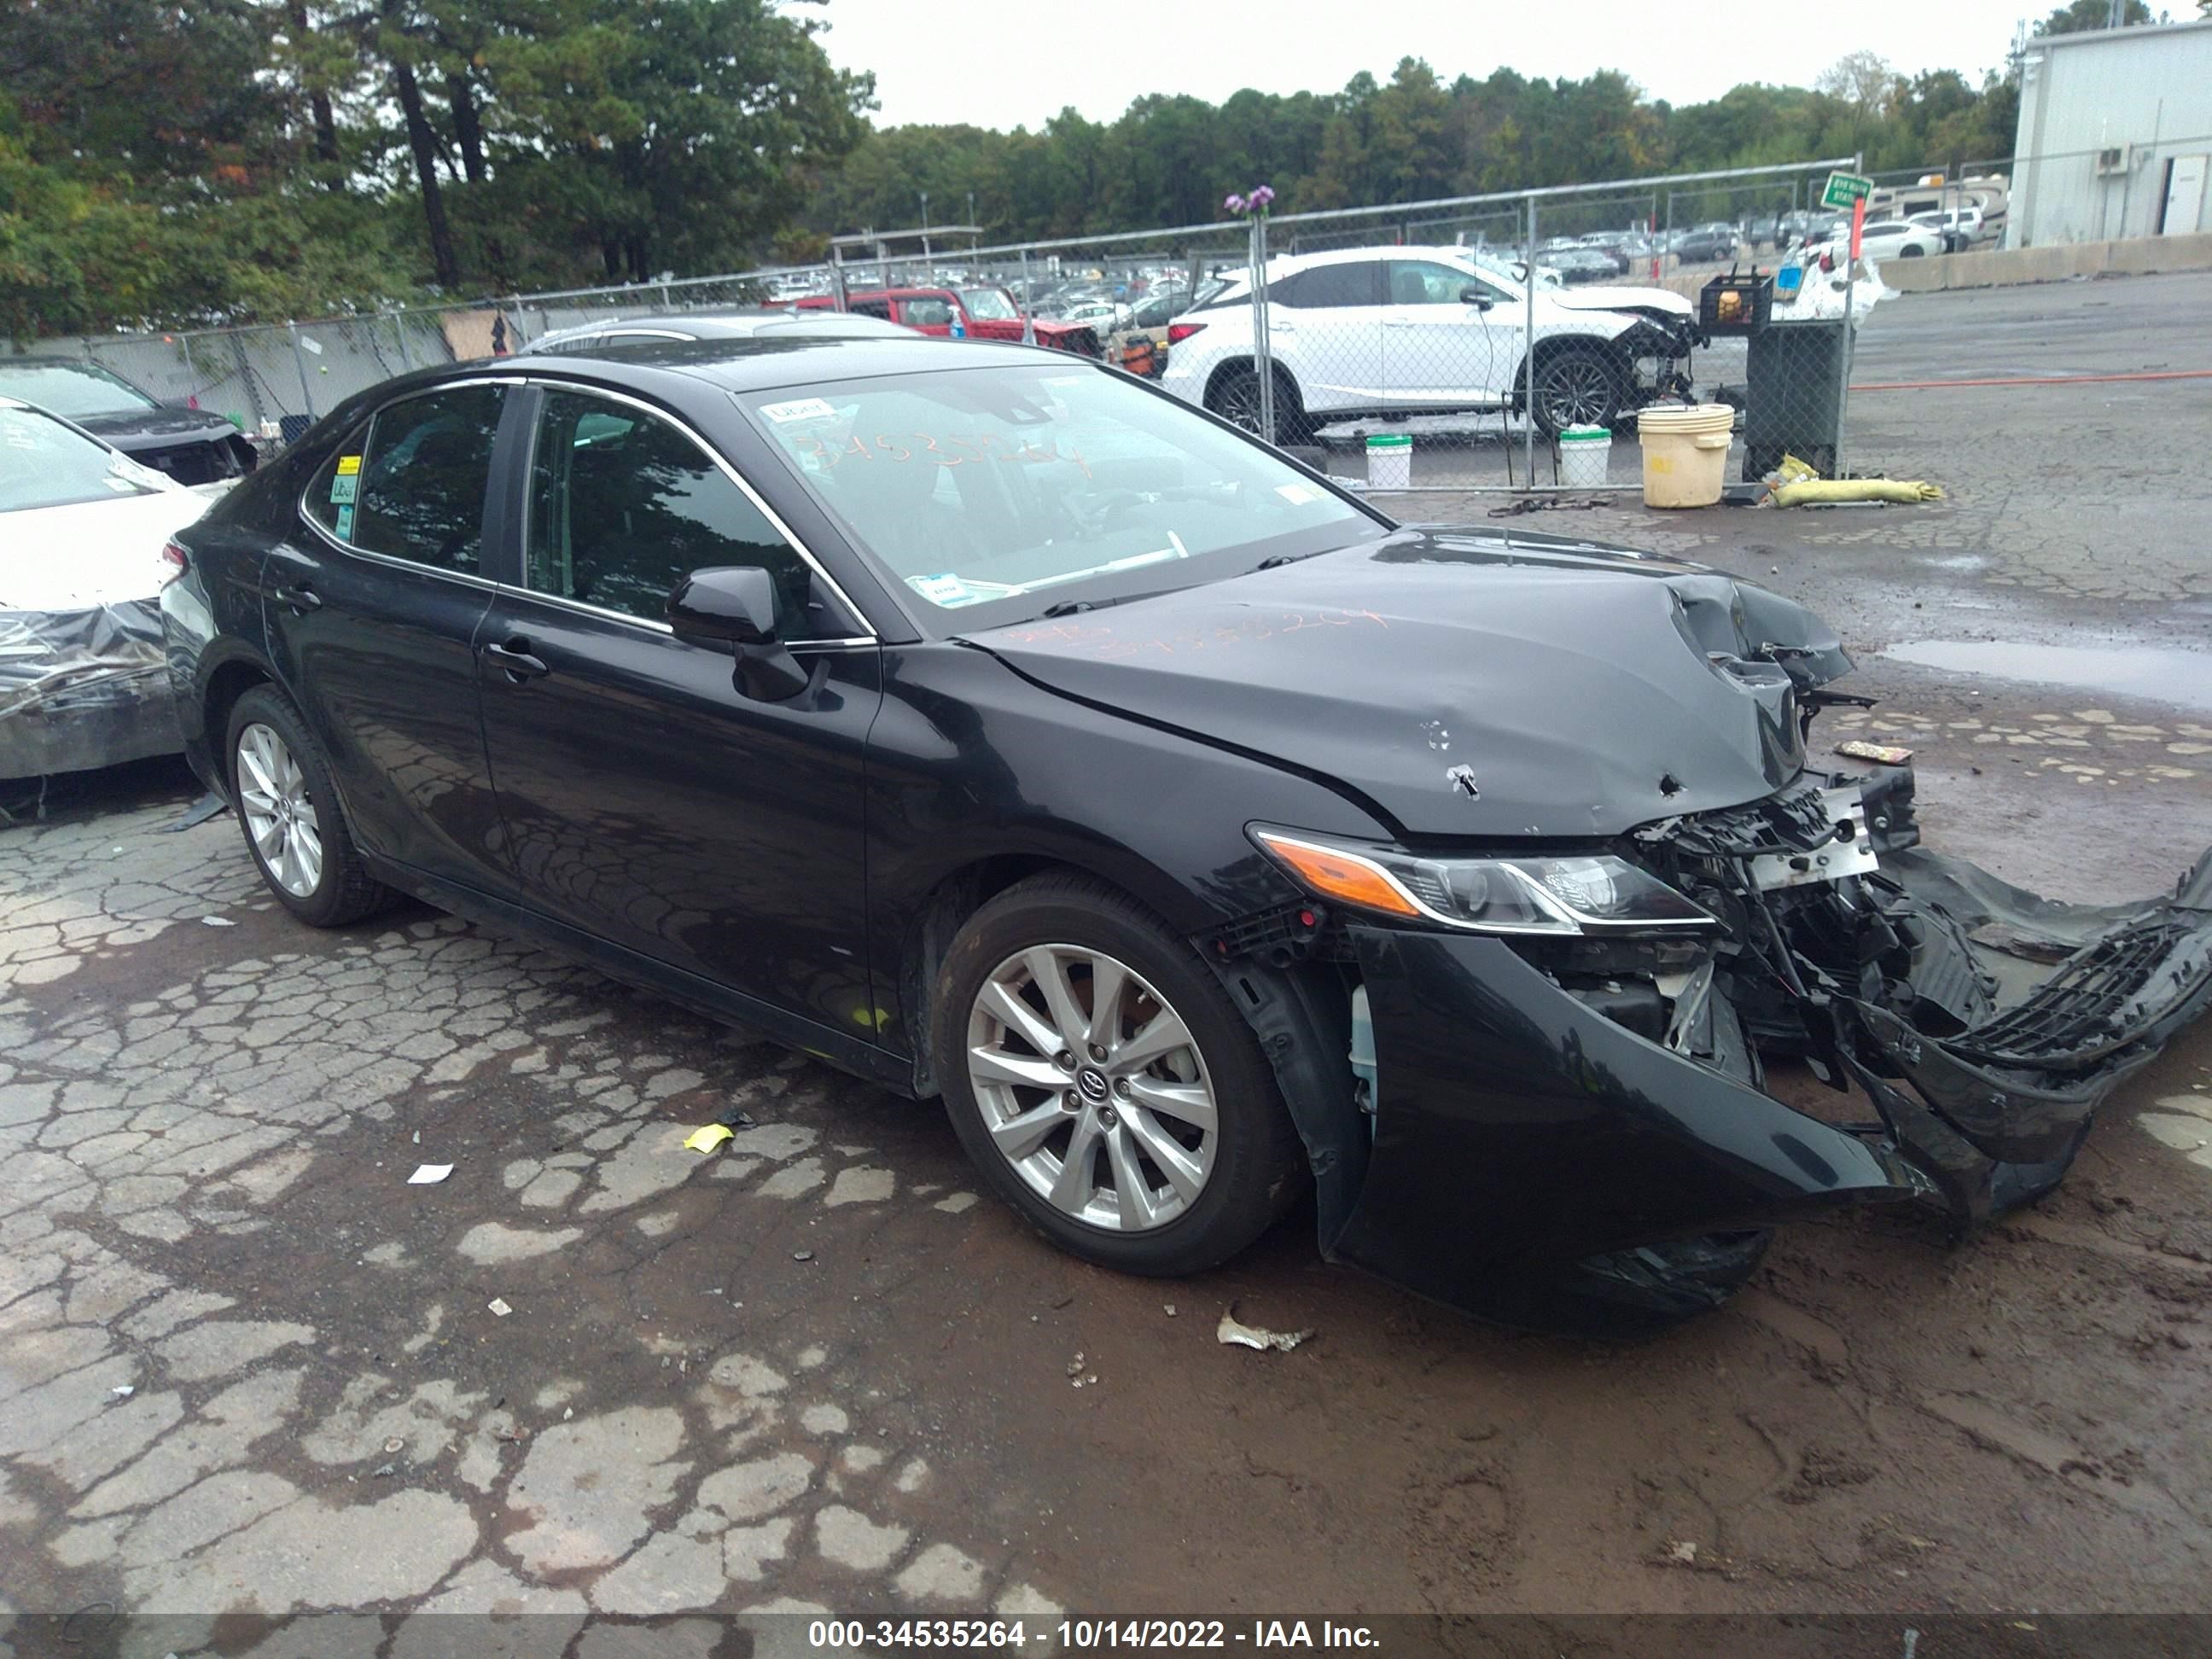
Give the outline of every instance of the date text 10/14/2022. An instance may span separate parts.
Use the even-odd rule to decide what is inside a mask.
[[[1382,1642],[1370,1625],[1302,1619],[1193,1620],[1136,1619],[1006,1619],[985,1620],[814,1620],[808,1626],[808,1646],[817,1650],[872,1650],[890,1647],[933,1648],[1023,1648],[1032,1643],[1055,1649],[1219,1649],[1238,1646],[1257,1649],[1378,1649]]]

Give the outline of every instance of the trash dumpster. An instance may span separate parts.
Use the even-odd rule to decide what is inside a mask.
[[[1754,483],[1778,466],[1785,453],[1797,456],[1829,478],[1834,477],[1839,446],[1848,364],[1856,328],[1840,319],[1773,321],[1747,337],[1744,479]]]

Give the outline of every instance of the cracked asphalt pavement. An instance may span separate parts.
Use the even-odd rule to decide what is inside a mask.
[[[1317,1261],[1304,1214],[1233,1264],[1184,1283],[1125,1279],[1059,1255],[976,1191],[943,1117],[487,930],[414,906],[328,934],[298,927],[259,888],[228,817],[173,831],[194,793],[181,768],[155,763],[73,782],[0,837],[0,1612],[55,1614],[101,1601],[216,1631],[224,1615],[370,1609],[360,1652],[444,1652],[432,1613],[521,1611],[550,1655],[592,1615],[792,1609],[939,1612],[2206,1610],[2212,1446],[2202,1434],[2212,1310],[2212,1032],[2192,1031],[2115,1097],[2060,1194],[1962,1246],[1911,1218],[1874,1212],[1790,1229],[1735,1304],[1662,1342],[1622,1350],[1499,1334]],[[1689,551],[1809,600],[1843,625],[1881,708],[1817,729],[1915,746],[1929,837],[2023,883],[2079,899],[2160,890],[2212,835],[2212,711],[2184,699],[1948,674],[1884,654],[1910,640],[2133,641],[2202,650],[2203,477],[2185,471],[2126,507],[2126,535],[2069,499],[2069,480],[2150,447],[2202,451],[2212,422],[2208,382],[2169,382],[2111,400],[2099,447],[2050,454],[2051,405],[1960,389],[1863,418],[1889,471],[1946,483],[1941,508],[1830,514],[1583,513],[1533,520]],[[2212,277],[1900,301],[1924,353],[2039,306],[2076,326],[2212,293]],[[1232,1303],[1245,1321],[1320,1334],[1288,1354],[1220,1346],[1213,1325]],[[681,1142],[735,1109],[751,1123],[705,1156]],[[1475,518],[1495,501],[1441,499],[1437,510]]]

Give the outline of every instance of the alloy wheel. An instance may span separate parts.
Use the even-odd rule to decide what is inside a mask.
[[[1240,374],[1231,378],[1216,396],[1214,412],[1225,420],[1244,430],[1257,434],[1261,433],[1260,386],[1256,374]]]
[[[967,1063],[971,1084],[989,1139],[1023,1182],[1063,1214],[1104,1230],[1138,1233],[1163,1226],[1185,1212],[1204,1188],[1214,1164],[1218,1136],[1216,1099],[1203,1056],[1184,1018],[1127,963],[1088,946],[1044,943],[1013,954],[998,965],[976,996],[969,1018]]]
[[[1584,356],[1563,359],[1546,371],[1541,389],[1545,410],[1555,431],[1574,425],[1601,423],[1613,410],[1613,374],[1605,364]]]
[[[324,856],[320,824],[301,769],[282,737],[272,726],[257,722],[245,726],[239,735],[236,751],[239,803],[249,836],[269,876],[287,892],[303,899],[313,896],[322,880]]]

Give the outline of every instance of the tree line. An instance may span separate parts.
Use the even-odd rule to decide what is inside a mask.
[[[0,0],[0,333],[16,337],[312,315],[398,301],[641,281],[819,258],[834,232],[916,224],[926,191],[938,222],[970,217],[997,241],[1212,221],[1229,191],[1272,184],[1278,213],[1861,153],[1875,170],[2000,157],[2010,151],[2018,106],[2016,70],[1899,76],[1872,52],[1852,53],[1804,88],[1745,84],[1710,102],[1673,106],[1611,70],[1552,82],[1498,67],[1480,80],[1407,58],[1383,81],[1363,72],[1338,93],[1239,91],[1223,102],[1152,94],[1105,124],[1066,109],[1032,132],[944,125],[872,128],[872,77],[836,70],[823,49],[818,0]],[[2048,33],[2105,25],[2108,0],[2073,0],[2037,27]]]

